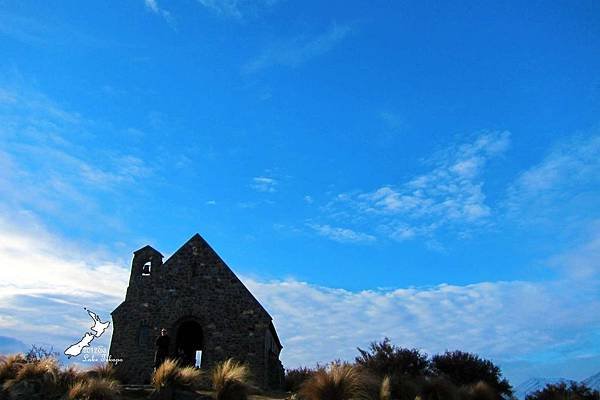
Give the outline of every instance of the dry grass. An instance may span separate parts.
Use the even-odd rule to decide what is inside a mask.
[[[391,381],[389,376],[385,376],[382,381],[380,389],[379,398],[381,400],[391,400]]]
[[[21,354],[14,354],[12,355],[4,356],[0,356],[0,384],[2,384],[6,381],[15,378],[19,370],[26,362],[25,357]]]
[[[332,364],[329,369],[322,368],[316,371],[312,377],[301,386],[300,395],[303,399],[310,400],[346,400],[369,399],[369,392],[366,388],[364,379],[357,368],[347,364]]]
[[[44,399],[59,396],[66,389],[61,385],[60,372],[57,360],[53,358],[45,358],[38,361],[23,364],[19,369],[14,378],[4,382],[3,389],[10,394],[11,398],[40,398]]]
[[[58,379],[61,386],[66,388],[70,387],[76,383],[84,378],[83,374],[77,367],[71,366],[61,371],[60,371]]]
[[[201,382],[202,371],[199,370],[193,367],[181,367],[176,361],[168,359],[155,371],[152,377],[152,386],[158,391],[169,388],[188,389],[194,390],[200,386]]]
[[[37,359],[28,362],[22,355],[13,355],[0,358],[0,383],[5,395],[9,396],[9,398],[46,400],[50,399],[89,400],[112,400],[118,398],[118,382],[112,378],[113,372],[112,366],[100,365],[89,371],[83,372],[74,366],[61,370],[56,359],[52,357]]]
[[[179,369],[178,376],[178,381],[181,386],[189,387],[194,389],[200,386],[200,381],[203,374],[202,371],[194,367],[188,366],[187,367],[183,367]]]
[[[68,400],[114,400],[118,399],[119,391],[119,387],[116,381],[112,379],[102,378],[89,378],[89,379],[78,381],[72,386],[68,392],[67,397]]]
[[[38,361],[24,364],[17,373],[15,379],[16,381],[31,380],[36,380],[38,379],[49,382],[57,382],[60,371],[57,360],[53,358],[45,358]]]
[[[215,366],[212,376],[212,384],[216,400],[247,400],[249,383],[249,378],[250,374],[247,366],[232,359],[229,359]]]
[[[86,376],[91,378],[102,379],[100,378],[109,379],[115,379],[115,370],[112,364],[108,363],[104,363],[100,364],[97,364],[85,372]]]

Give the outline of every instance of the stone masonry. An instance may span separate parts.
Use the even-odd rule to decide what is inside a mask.
[[[282,347],[272,322],[272,318],[232,271],[200,235],[196,234],[167,260],[163,264],[163,256],[152,247],[146,246],[134,252],[131,274],[125,300],[112,312],[113,330],[110,351],[112,358],[124,360],[116,365],[117,372],[124,383],[149,383],[154,364],[155,341],[162,328],[166,328],[170,337],[170,357],[179,359],[183,364],[194,365],[201,350],[200,368],[209,370],[218,362],[232,357],[249,365],[254,384],[262,388],[279,388],[283,379],[283,369],[279,356]]]

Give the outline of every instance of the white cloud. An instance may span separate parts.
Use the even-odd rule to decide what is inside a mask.
[[[359,232],[346,228],[334,227],[327,225],[309,224],[309,226],[320,235],[328,238],[335,241],[340,242],[350,242],[354,243],[361,242],[373,242],[377,239],[374,236],[367,234]]]
[[[271,193],[276,191],[276,187],[278,183],[275,179],[268,177],[262,176],[252,178],[251,187],[256,190],[260,192],[267,192]]]
[[[432,287],[353,291],[319,286],[294,280],[265,282],[247,277],[240,277],[273,317],[284,346],[282,357],[286,367],[309,365],[339,358],[351,361],[356,354],[356,346],[365,347],[371,341],[388,336],[397,345],[420,348],[431,354],[449,349],[461,349],[475,352],[501,363],[535,359],[538,354],[553,351],[569,357],[585,351],[587,355],[598,356],[592,337],[600,327],[600,294],[598,281],[588,280],[575,287],[570,281],[522,282],[484,282],[462,286],[442,284]],[[129,263],[114,261],[54,236],[37,227],[15,229],[14,221],[0,219],[0,255],[3,279],[0,283],[0,328],[4,335],[16,338],[27,343],[44,343],[59,348],[72,342],[90,323],[82,307],[87,306],[106,319],[110,311],[123,300],[129,276]],[[595,245],[589,250],[584,246],[576,251],[578,264],[586,257],[598,258]],[[556,262],[565,263],[573,258],[566,254],[564,261],[558,257]],[[110,331],[103,343],[108,345]]]
[[[351,32],[350,26],[346,25],[339,25],[335,23],[325,32],[315,36],[298,36],[288,41],[275,43],[268,47],[257,57],[249,62],[243,67],[243,71],[247,73],[253,73],[272,66],[282,66],[295,68],[303,64],[316,57],[328,52],[347,37]]]
[[[437,154],[429,163],[435,166],[425,174],[415,176],[403,183],[382,186],[370,192],[348,193],[340,194],[326,207],[335,214],[340,213],[345,216],[353,215],[355,219],[369,219],[377,225],[379,231],[397,240],[405,240],[420,236],[428,236],[442,227],[453,226],[463,229],[484,223],[492,212],[484,194],[482,172],[489,159],[500,154],[509,146],[509,132],[491,132],[479,135],[473,142],[451,147]]]
[[[6,335],[14,337],[27,343],[44,343],[57,349],[79,339],[82,327],[88,330],[90,323],[82,307],[89,307],[106,319],[113,308],[122,301],[128,281],[129,271],[118,263],[102,257],[93,249],[88,252],[53,236],[37,226],[33,226],[24,219],[9,219],[0,215],[0,256],[2,260],[0,290],[0,329]],[[15,226],[29,225],[28,230],[14,228]],[[104,337],[100,344],[108,345],[108,339]]]
[[[312,365],[336,359],[352,360],[357,354],[356,347],[366,347],[369,342],[387,337],[400,346],[421,348],[430,354],[450,349],[471,351],[500,362],[532,358],[537,354],[551,350],[567,354],[583,350],[577,345],[590,339],[600,325],[600,315],[595,311],[600,305],[600,297],[592,292],[587,292],[585,302],[572,297],[577,289],[566,283],[558,282],[535,283],[529,282],[486,282],[464,286],[440,285],[429,288],[414,288],[385,291],[369,290],[357,292],[317,286],[297,281],[260,282],[246,278],[244,281],[272,315],[285,347],[282,356],[286,366]]]

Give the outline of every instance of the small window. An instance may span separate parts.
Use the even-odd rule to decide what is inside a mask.
[[[151,262],[149,261],[143,265],[142,272],[142,276],[150,276],[151,272]]]
[[[195,354],[195,366],[200,369],[201,365],[202,352],[201,350],[197,350]]]

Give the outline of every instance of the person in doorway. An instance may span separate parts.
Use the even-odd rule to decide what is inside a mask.
[[[167,333],[167,329],[162,327],[160,335],[156,340],[155,343],[156,350],[155,355],[154,365],[155,369],[159,368],[160,366],[165,360],[168,356],[169,352],[170,338]]]

